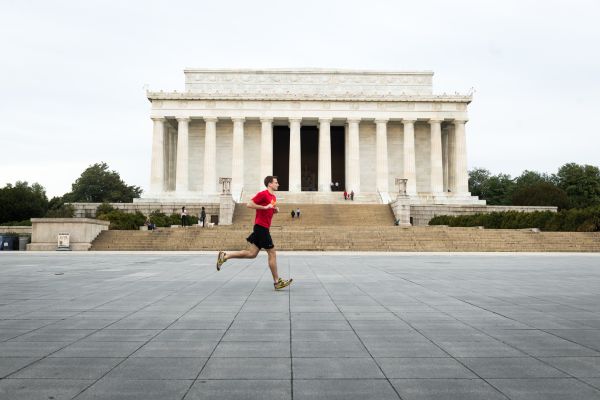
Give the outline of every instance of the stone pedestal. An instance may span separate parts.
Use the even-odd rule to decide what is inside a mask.
[[[219,225],[232,225],[233,217],[235,206],[235,202],[232,197],[233,196],[229,193],[225,194],[221,194],[219,198]]]

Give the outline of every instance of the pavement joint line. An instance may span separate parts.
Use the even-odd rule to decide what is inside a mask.
[[[252,290],[248,295],[228,326],[223,333],[219,339],[219,340],[211,352],[206,361],[196,376],[192,381],[190,385],[184,394],[181,399],[184,400],[187,396],[194,385],[198,380],[200,376],[208,364],[217,348],[235,321],[236,318],[239,314],[260,283],[262,279],[266,272],[266,268],[260,275],[256,281],[256,283]],[[243,271],[249,270],[248,269],[257,262],[255,258],[231,278],[228,282],[238,275]],[[202,301],[207,298],[214,293],[218,289],[225,285],[222,285],[214,291],[210,293],[210,295],[205,297]],[[202,302],[198,302],[199,305]]]
[[[524,350],[520,349],[509,343],[501,339],[497,338],[473,325],[459,319],[443,310],[439,309],[432,305],[433,308],[442,313],[447,315],[456,320],[476,330],[481,333],[510,347],[538,361],[552,368],[556,369],[583,384],[597,390],[593,385],[580,378],[573,375],[531,354]],[[511,318],[486,309],[482,307],[454,297],[441,292],[436,291],[434,292],[442,294],[445,296],[464,302],[473,306],[504,317],[514,321],[519,322]],[[481,378],[488,384],[508,398],[508,395],[505,394],[484,378]],[[412,281],[406,278],[401,278],[415,285],[420,286],[428,290],[432,290],[418,283]],[[472,370],[463,364],[460,360],[456,359],[456,361],[462,364],[470,370]],[[378,267],[372,267],[379,270],[381,270]],[[582,344],[576,343],[578,345],[584,347]],[[594,349],[590,349],[596,352],[598,351]],[[437,343],[433,343],[438,347]],[[491,378],[495,380],[499,378]],[[453,359],[454,357],[449,354]],[[415,300],[419,301],[421,300],[417,299]],[[540,331],[540,329],[534,329]],[[388,272],[382,271],[386,273]]]
[[[471,368],[455,357],[443,348],[430,338],[425,335],[422,331],[414,326],[409,322],[405,320],[395,312],[391,310],[383,304],[378,300],[365,291],[358,285],[352,282],[352,284],[368,296],[390,312],[413,329],[420,334],[431,343],[445,353],[452,359],[458,363],[471,372],[480,379],[488,384],[500,394],[510,400],[508,396],[481,376],[475,371]],[[421,286],[409,280],[408,281],[419,286]],[[378,270],[380,270],[376,267],[372,267]],[[420,301],[418,298],[414,300]]]
[[[364,343],[363,339],[359,336],[354,327],[347,318],[338,305],[333,299],[330,292],[327,287],[323,282],[318,275],[313,272],[314,275],[321,284],[321,285],[327,294],[332,303],[334,304],[338,311],[344,318],[346,322],[350,327],[371,359],[375,363],[389,385],[400,400],[404,400],[400,394],[383,370],[383,369],[379,363],[369,350],[367,346]],[[309,264],[306,263],[306,260],[304,260],[305,265],[312,271],[312,269]]]
[[[15,374],[28,367],[40,361],[50,357],[52,355],[74,344],[79,342],[100,331],[118,322],[141,310],[172,295],[172,293],[158,299],[151,303],[126,315],[110,324],[101,328],[96,329],[92,332],[46,355],[30,363],[7,375],[0,377],[0,381],[6,379],[10,379],[10,376]],[[24,333],[12,338],[3,341],[1,342],[6,342],[27,334],[40,330],[56,323],[81,314],[91,310],[84,310],[72,316],[60,319],[49,324]],[[132,292],[124,295],[96,306],[91,309],[92,310],[123,298],[131,296]],[[145,279],[149,279],[151,276],[138,278],[133,282],[138,282]],[[138,293],[147,289],[142,288],[134,292],[133,293]],[[121,364],[120,362],[115,367]],[[186,273],[181,274],[185,275]]]
[[[150,338],[133,351],[126,357],[124,357],[122,361],[118,363],[97,379],[74,396],[72,399],[75,399],[95,384],[128,359],[134,354],[160,334],[166,330],[180,319],[184,315],[199,304],[205,299],[221,287],[233,279],[239,274],[246,270],[248,267],[242,269],[220,285],[218,285],[207,295],[171,323]],[[167,295],[127,315],[128,316],[140,311],[162,300],[171,296],[177,292],[172,292]],[[192,286],[197,282],[192,281],[182,289]],[[216,270],[206,275],[209,276],[216,274]],[[126,318],[127,316],[109,325],[110,326]],[[193,273],[193,270],[186,273],[182,273],[182,275]]]
[[[387,256],[391,257],[404,256],[430,256],[434,257],[438,256],[463,257],[504,257],[525,256],[556,257],[600,257],[600,252],[457,252],[438,252],[418,251],[412,252],[390,251],[308,251],[304,250],[298,251],[290,251],[278,250],[277,254],[292,256]],[[212,255],[216,251],[210,250],[184,251],[132,251],[128,250],[118,251],[106,251],[75,251],[69,252],[47,251],[9,251],[0,253],[0,259],[4,256],[15,255],[21,257],[45,257],[49,256],[68,257],[101,255],[169,255],[173,256],[194,255]],[[259,253],[259,258],[261,255],[265,258],[265,254]]]

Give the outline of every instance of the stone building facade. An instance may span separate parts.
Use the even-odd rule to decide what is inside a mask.
[[[332,191],[352,190],[366,201],[388,203],[396,197],[396,178],[406,179],[406,192],[411,204],[486,204],[468,193],[466,124],[468,120],[467,108],[472,99],[471,94],[433,94],[431,72],[361,71],[310,69],[229,70],[187,69],[185,73],[185,90],[181,92],[147,92],[153,121],[151,178],[150,191],[135,202],[219,203],[219,177],[230,177],[232,197],[237,201],[263,188],[262,179],[271,173],[279,177],[283,197],[309,201],[317,196],[326,202]]]

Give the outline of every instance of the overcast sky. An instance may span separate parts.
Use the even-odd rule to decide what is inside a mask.
[[[600,0],[540,1],[523,0],[479,1],[452,0],[386,1],[369,0],[235,1],[54,1],[0,0],[0,186],[20,180],[43,184],[49,197],[66,193],[87,166],[105,160],[127,183],[149,188],[152,125],[149,116],[150,105],[145,96],[145,86],[152,90],[183,90],[185,67],[263,68],[310,67],[350,69],[434,70],[434,92],[466,92],[475,87],[474,99],[469,108],[467,139],[469,168],[482,167],[516,176],[526,169],[553,173],[563,163],[572,162],[600,165],[600,77]]]

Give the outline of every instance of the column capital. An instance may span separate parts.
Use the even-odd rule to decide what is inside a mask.
[[[441,119],[431,118],[428,120],[429,124],[440,124],[444,121]]]
[[[375,121],[376,124],[388,124],[386,123],[390,120],[387,118],[376,118]]]
[[[189,122],[191,118],[188,116],[184,116],[186,117],[176,117],[176,120],[179,122]]]
[[[319,123],[330,123],[332,122],[332,118],[330,117],[323,117],[318,119]]]
[[[355,124],[353,123],[359,124],[361,122],[361,118],[348,118],[347,121],[348,124]]]
[[[245,117],[231,117],[232,121],[235,123],[243,123],[245,121]]]
[[[151,120],[155,122],[163,122],[167,119],[164,117],[151,117]]]
[[[406,125],[407,124],[413,124],[417,121],[414,119],[402,119],[402,124]]]
[[[261,117],[260,120],[261,123],[271,123],[273,122],[273,118],[271,117]]]
[[[302,119],[301,117],[289,117],[288,120],[291,123],[301,123]]]
[[[453,122],[455,124],[466,124],[468,121],[468,119],[454,119]]]
[[[204,121],[207,123],[211,122],[212,123],[216,123],[218,120],[218,118],[216,117],[203,117]]]

